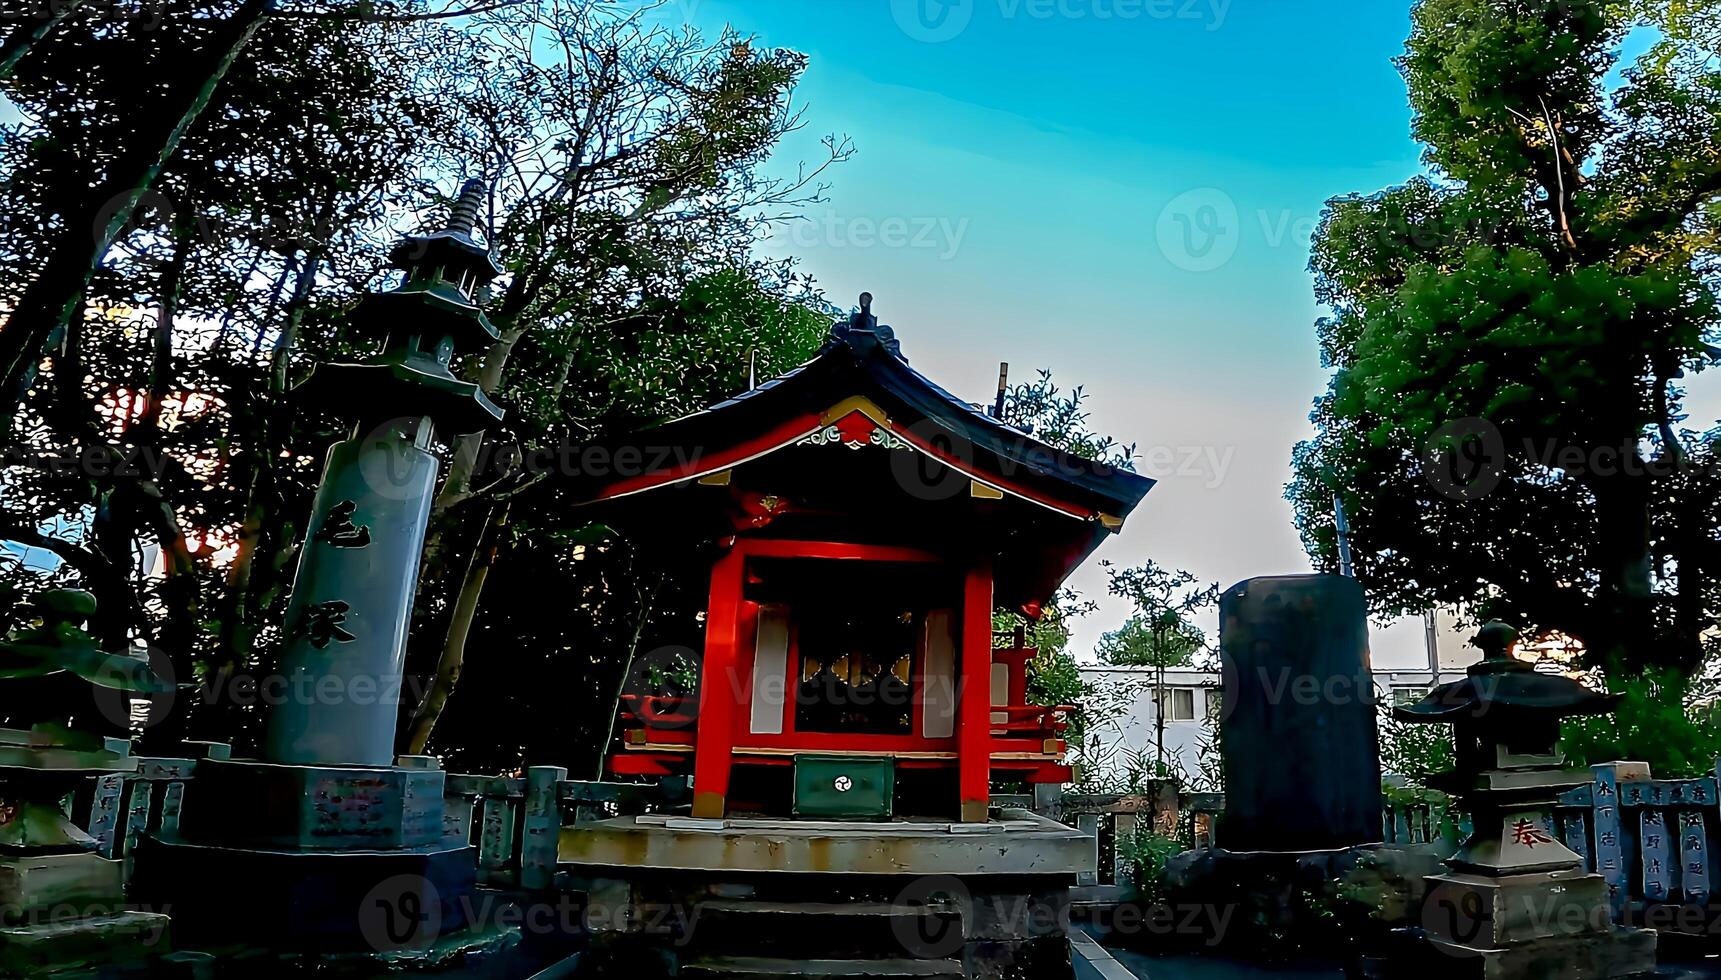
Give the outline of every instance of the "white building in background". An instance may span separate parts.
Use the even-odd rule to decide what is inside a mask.
[[[1198,779],[1203,771],[1202,745],[1211,741],[1222,711],[1220,673],[1190,668],[1169,668],[1163,671],[1163,696],[1157,667],[1083,667],[1082,679],[1097,691],[1090,703],[1090,723],[1081,757],[1083,766],[1118,779],[1134,770],[1150,776],[1158,757],[1160,702],[1164,701],[1164,751],[1168,766],[1175,772]],[[1468,643],[1475,629],[1460,627],[1455,616],[1442,612],[1432,619],[1404,620],[1384,629],[1370,629],[1370,659],[1376,696],[1389,704],[1415,702],[1435,686],[1460,678],[1468,666],[1480,659],[1480,652]],[[1206,760],[1207,769],[1217,770],[1217,757]]]

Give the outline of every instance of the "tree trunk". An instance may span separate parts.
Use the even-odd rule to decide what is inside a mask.
[[[471,482],[477,467],[485,433],[462,434],[455,440],[449,470],[433,503],[418,575],[418,594],[431,593],[452,571],[445,555],[447,536],[461,524],[459,506],[470,501]],[[500,337],[487,353],[478,382],[485,394],[494,394],[499,385],[513,347],[526,331],[526,327],[510,326],[504,321]],[[416,731],[425,706],[433,696],[445,702],[458,678],[459,669],[445,675],[442,665],[450,654],[446,641],[423,701],[413,712],[411,726]],[[485,531],[481,528],[467,563],[467,579],[461,583],[459,597],[466,597],[472,569],[484,545]],[[461,609],[458,598],[451,610],[446,634],[451,636]],[[429,723],[432,728],[441,709],[440,705],[433,708]],[[413,666],[414,673],[422,669],[422,657]],[[477,592],[471,598],[477,602]],[[418,754],[409,748],[409,754]]]
[[[320,247],[306,254],[295,282],[293,292],[286,307],[287,313],[271,354],[270,391],[275,398],[283,397],[288,389],[287,377],[292,351],[296,344],[298,331],[308,305],[320,267],[323,252]]]
[[[436,725],[462,672],[466,645],[488,575],[497,555],[500,538],[508,523],[509,504],[501,504],[473,549],[451,616],[445,640],[430,688],[413,713],[406,746],[406,754],[423,754]]]
[[[44,2],[41,16],[34,17],[34,22],[28,25],[20,24],[0,44],[0,80],[8,77],[33,46],[76,11],[83,0],[59,0],[54,3]]]
[[[473,478],[478,466],[485,432],[461,434],[454,442],[448,473],[433,503],[419,574],[419,592],[427,592],[442,580],[448,569],[443,556],[445,540],[450,529],[458,524],[453,515],[456,508],[468,500]],[[495,395],[514,346],[527,330],[523,327],[503,326],[500,337],[487,352],[477,383],[486,395]]]
[[[216,88],[275,5],[276,0],[249,0],[215,31],[205,63],[188,65],[185,77],[197,80],[174,88],[164,100],[173,108],[154,119],[132,146],[122,151],[110,169],[110,176],[68,214],[36,278],[23,289],[0,336],[0,431],[8,431],[49,338],[79,317],[92,274],[120,232],[134,216],[140,202],[177,149],[186,132],[211,102]]]
[[[166,577],[160,590],[166,616],[156,641],[172,665],[175,683],[191,683],[195,677],[195,651],[202,634],[199,614],[200,596],[195,566],[183,531],[172,508],[153,481],[144,481],[137,485],[142,511],[161,549]],[[162,751],[182,743],[188,729],[188,710],[171,711],[167,718],[145,732],[143,745],[146,752]]]
[[[1600,583],[1594,627],[1584,641],[1593,660],[1619,671],[1633,674],[1648,666],[1676,667],[1686,673],[1696,665],[1686,663],[1684,652],[1664,647],[1654,642],[1654,626],[1649,478],[1641,473],[1642,460],[1636,460],[1638,470],[1600,477],[1590,482],[1596,505]]]
[[[160,416],[173,379],[172,348],[181,285],[191,249],[190,232],[184,227],[176,228],[174,253],[164,272],[159,290],[156,328],[152,336],[153,345],[151,365],[144,406],[136,423],[141,438],[153,444],[158,443]]]
[[[610,742],[614,735],[614,730],[622,696],[626,693],[626,684],[644,631],[654,607],[656,595],[663,583],[665,577],[659,573],[650,590],[642,597],[641,607],[630,640],[628,649],[622,665],[606,726],[601,731],[599,738],[599,750],[593,780],[602,780]]]

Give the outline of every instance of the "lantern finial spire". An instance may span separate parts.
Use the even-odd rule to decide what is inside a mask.
[[[444,230],[448,232],[469,237],[477,226],[483,209],[486,187],[484,181],[478,178],[470,178],[464,182],[455,202]]]

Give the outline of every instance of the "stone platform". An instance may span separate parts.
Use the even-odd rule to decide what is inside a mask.
[[[183,838],[203,843],[248,847],[322,851],[420,848],[437,844],[443,835],[442,814],[446,774],[437,769],[279,764],[247,760],[204,759],[198,762],[187,796],[197,805],[184,807],[180,828]]]
[[[1070,875],[1094,870],[1093,840],[1080,831],[1025,810],[1005,810],[986,824],[903,820],[883,822],[743,819],[707,820],[650,815],[618,818],[563,828],[557,861],[591,872],[613,869],[644,868],[727,874],[767,873],[931,876]]]
[[[443,839],[444,773],[437,769],[343,765],[294,765],[247,760],[203,759],[189,784],[178,829],[143,834],[136,849],[132,892],[141,902],[172,909],[177,937],[192,945],[238,941],[323,952],[392,952],[421,944],[463,926],[476,882],[476,850],[462,839]]]
[[[279,946],[287,936],[294,947],[307,950],[387,952],[412,946],[462,926],[476,873],[474,848],[462,843],[384,850],[309,851],[273,850],[189,842],[177,836],[154,834],[139,839],[133,883],[133,895],[148,904],[172,909],[176,935],[191,945],[240,941]]]
[[[980,980],[1008,977],[1070,978],[1070,889],[1079,873],[1094,870],[1092,840],[1081,832],[1023,810],[1006,810],[984,825],[910,820],[867,822],[750,819],[702,820],[655,815],[619,818],[563,829],[558,860],[571,888],[586,891],[585,924],[592,937],[592,953],[581,961],[586,975],[737,977],[927,977]]]

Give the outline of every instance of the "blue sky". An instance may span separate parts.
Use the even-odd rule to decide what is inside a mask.
[[[1318,361],[1313,325],[1319,314],[1307,269],[1310,237],[1327,198],[1400,184],[1422,170],[1402,80],[1393,64],[1409,31],[1409,0],[673,0],[665,11],[712,32],[726,26],[811,56],[799,94],[808,125],[785,143],[772,165],[782,173],[820,154],[818,138],[833,131],[852,137],[859,153],[830,174],[829,199],[766,245],[772,254],[797,256],[839,305],[868,289],[918,369],[976,401],[990,401],[1000,359],[1021,379],[1044,366],[1063,384],[1087,387],[1096,430],[1139,445],[1141,469],[1161,482],[1101,556],[1128,565],[1148,557],[1227,585],[1251,576],[1308,571],[1283,495],[1292,444],[1309,434],[1308,409],[1328,378]],[[1071,583],[1103,604],[1076,632],[1075,649],[1084,651],[1128,612],[1105,594],[1104,570],[1091,563]],[[1424,655],[1419,621],[1375,631],[1374,663],[1383,667],[1417,666]],[[1691,403],[1693,428],[1708,428],[1721,412],[1721,384],[1706,376]],[[1650,40],[1639,33],[1624,45],[1629,59]]]
[[[1311,326],[1318,315],[1307,270],[1309,236],[1327,197],[1400,183],[1420,170],[1402,83],[1392,63],[1408,32],[1408,4],[1391,0],[834,0],[684,0],[679,11],[709,31],[727,25],[812,57],[802,89],[808,127],[785,145],[776,165],[817,157],[817,137],[833,130],[853,137],[859,153],[832,173],[829,200],[767,246],[772,252],[797,255],[838,303],[867,288],[916,367],[975,400],[989,399],[1000,359],[1019,377],[1046,366],[1062,384],[1087,386],[1098,430],[1139,444],[1145,470],[1162,481],[1102,556],[1126,564],[1148,557],[1223,582],[1308,569],[1281,494],[1292,444],[1307,433],[1308,403],[1325,385]],[[1110,601],[1077,633],[1080,650],[1127,613]],[[1104,574],[1090,565],[1073,583],[1093,596],[1104,592]],[[1404,660],[1383,637],[1376,660]]]

